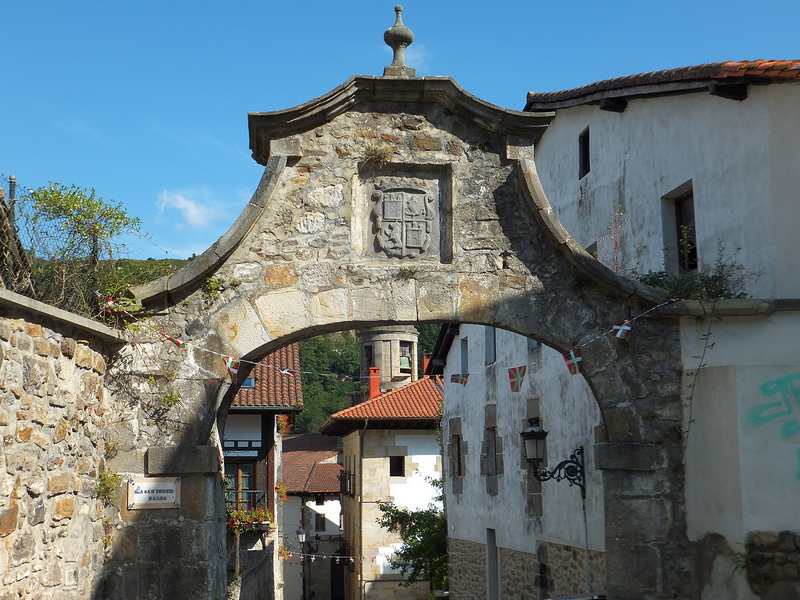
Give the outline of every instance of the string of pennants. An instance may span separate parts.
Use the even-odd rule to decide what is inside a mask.
[[[177,337],[168,335],[160,331],[148,322],[147,327],[157,335],[181,349],[194,348],[218,356],[224,361],[226,370],[234,383],[237,379],[239,370],[242,364],[256,365],[260,363],[227,355],[184,341]],[[282,368],[272,365],[261,365],[264,367],[274,369],[287,376],[294,376],[300,374],[309,374],[327,377],[332,377],[339,381],[345,382],[364,379],[365,380],[376,378],[393,382],[400,382],[409,379],[411,375],[379,376],[361,376],[339,375],[332,373],[310,371],[288,368]],[[104,307],[107,312],[112,313],[118,312],[135,319],[134,315],[126,311],[110,297],[106,297]]]
[[[611,329],[604,332],[576,347],[561,354],[571,375],[581,374],[583,361],[582,348],[610,334],[619,339],[627,339],[636,320],[666,305],[679,301],[678,299],[670,299],[655,306],[635,316],[613,325]],[[527,365],[508,368],[509,383],[512,392],[520,392],[527,370]],[[469,373],[451,374],[450,382],[466,386],[469,378]]]
[[[680,300],[672,298],[653,307],[637,315],[615,324],[608,330],[592,338],[580,345],[561,354],[571,375],[581,374],[583,360],[582,349],[601,338],[611,335],[619,339],[627,339],[631,332],[635,321],[660,308]],[[185,342],[176,337],[165,334],[157,329],[152,324],[148,324],[150,329],[167,341],[175,344],[178,348],[185,349],[190,346],[221,357],[225,364],[226,370],[232,381],[236,381],[242,363],[255,365],[259,363],[216,352],[200,346]],[[358,376],[342,375],[286,368],[284,369],[271,365],[262,365],[268,368],[274,369],[285,375],[292,376],[300,374],[310,374],[327,377],[331,377],[343,382],[372,378],[387,379],[393,382],[399,382],[408,379],[410,375],[390,376]],[[512,392],[520,392],[527,372],[527,365],[508,368],[509,383]],[[121,312],[133,318],[131,314],[125,311],[111,298],[107,297],[105,303],[105,309],[110,313]],[[469,373],[451,374],[450,382],[466,386],[469,378]]]
[[[345,563],[355,564],[357,557],[340,555],[328,555],[316,553],[307,553],[295,552],[291,550],[286,550],[282,558],[286,562],[290,561],[296,558],[302,561],[307,559],[311,562],[318,560],[325,560],[330,559],[334,560],[336,564]],[[371,562],[375,563],[379,557],[388,561],[392,560],[393,555],[387,554],[376,555],[371,557]],[[361,564],[366,563],[366,557],[361,555],[360,560]]]

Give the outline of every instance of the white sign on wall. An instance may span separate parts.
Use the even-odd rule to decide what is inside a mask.
[[[128,489],[128,510],[146,509],[180,508],[180,477],[159,478],[155,477],[140,477],[127,479]]]

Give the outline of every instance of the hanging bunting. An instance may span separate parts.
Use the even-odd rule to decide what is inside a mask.
[[[180,340],[181,339],[174,338],[170,336],[165,336],[167,340],[168,340],[172,342],[180,348],[186,348],[186,343]]]
[[[407,380],[411,376],[405,375],[401,376],[397,375],[399,376],[392,376],[391,378],[391,382],[398,382]]]
[[[581,367],[580,363],[583,361],[582,354],[580,348],[574,349],[576,350],[571,350],[567,353],[563,354],[564,359],[566,363],[571,374],[575,375],[581,373]]]
[[[520,366],[513,368],[509,368],[508,371],[511,389],[512,392],[518,392],[520,391],[526,374],[527,366]]]
[[[280,373],[288,375],[293,376],[300,372],[299,370],[295,369],[288,368],[286,369],[279,369]]]
[[[337,381],[347,382],[353,380],[353,377],[348,375],[339,375],[335,377]]]
[[[466,386],[469,375],[470,374],[466,373],[462,374],[451,374],[451,382],[454,383],[461,384],[462,386]]]
[[[622,321],[622,323],[613,325],[612,331],[613,331],[616,338],[622,339],[626,339],[631,329],[631,321],[627,319]]]
[[[110,312],[114,312],[120,308],[118,304],[110,297],[107,297],[105,303],[105,309]]]
[[[223,359],[225,362],[227,371],[230,376],[232,381],[235,382],[237,378],[240,364],[240,360],[235,358],[232,356],[224,356]]]

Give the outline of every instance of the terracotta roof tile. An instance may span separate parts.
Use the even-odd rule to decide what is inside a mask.
[[[537,110],[546,108],[546,104],[573,100],[603,92],[647,85],[682,82],[751,77],[756,78],[784,80],[788,78],[800,79],[800,60],[786,60],[782,61],[766,60],[754,61],[727,61],[639,74],[604,80],[573,89],[550,92],[529,92],[527,96],[528,104],[534,104]],[[529,106],[525,109],[534,108]]]
[[[250,377],[254,378],[255,388],[241,388],[236,395],[232,404],[233,407],[263,407],[276,408],[283,407],[296,409],[301,408],[303,403],[301,378],[300,374],[292,375],[281,373],[278,369],[287,369],[300,370],[299,347],[298,343],[292,343],[267,356],[251,370]]]
[[[439,411],[443,397],[441,390],[436,386],[433,379],[424,378],[383,394],[372,399],[348,408],[331,415],[331,419],[338,420],[355,419],[361,420],[366,419],[432,419],[436,417]]]
[[[312,472],[306,485],[305,491],[309,493],[336,493],[340,491],[340,482],[339,477],[342,470],[342,466],[336,463],[318,463],[313,466]]]
[[[289,492],[299,493],[304,492],[308,493],[339,492],[338,472],[342,469],[336,462],[329,462],[338,456],[337,440],[329,436],[317,434],[308,435],[288,436],[282,440],[282,475],[281,479]]]

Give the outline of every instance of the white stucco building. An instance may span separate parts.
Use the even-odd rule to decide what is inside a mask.
[[[528,94],[527,111],[556,111],[536,150],[536,169],[555,215],[579,244],[620,273],[712,271],[717,261],[742,264],[741,291],[758,300],[689,303],[671,312],[680,318],[685,390],[685,501],[687,533],[694,556],[696,597],[711,600],[754,600],[768,593],[800,594],[800,571],[780,566],[799,553],[790,540],[799,532],[795,510],[800,504],[800,300],[800,276],[796,267],[793,229],[800,220],[800,190],[795,173],[800,161],[800,61],[721,63],[620,78],[562,92]],[[502,330],[463,325],[444,330],[439,351],[446,355],[444,433],[448,448],[446,487],[451,546],[466,556],[475,552],[487,574],[487,599],[507,597],[520,578],[511,573],[520,552],[540,568],[525,580],[535,599],[586,592],[577,563],[562,562],[572,547],[579,556],[584,545],[579,493],[564,482],[534,483],[522,454],[519,435],[527,417],[538,416],[549,434],[547,456],[551,468],[579,446],[585,446],[590,591],[601,592],[604,539],[602,476],[594,465],[592,446],[602,440],[602,423],[592,392],[582,377],[569,374],[560,353]],[[511,392],[506,369],[523,365],[529,368],[520,392]],[[451,383],[451,374],[470,373],[467,386]],[[746,557],[772,555],[763,570]],[[635,350],[635,321],[628,340]],[[658,527],[644,516],[643,527]]]

